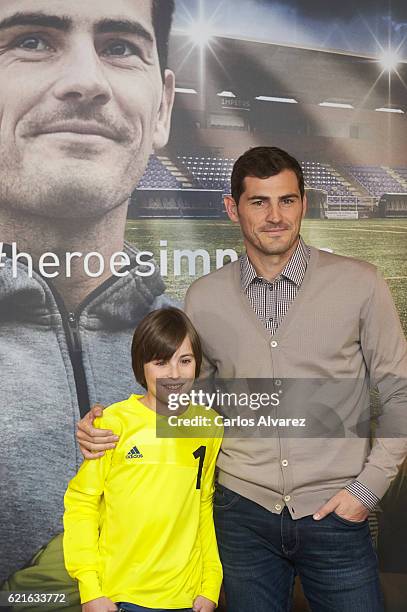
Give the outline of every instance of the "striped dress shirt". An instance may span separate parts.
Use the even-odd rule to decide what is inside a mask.
[[[258,275],[247,254],[243,254],[240,258],[241,285],[256,315],[270,333],[274,335],[295,298],[302,283],[310,256],[309,248],[300,237],[297,247],[293,254],[279,275],[271,282]],[[380,499],[367,487],[356,479],[354,482],[346,486],[346,489],[369,509],[373,510]]]

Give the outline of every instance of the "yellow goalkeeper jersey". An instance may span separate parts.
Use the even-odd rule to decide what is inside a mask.
[[[222,579],[222,572],[214,530],[212,505],[215,465],[223,431],[218,414],[198,406],[190,406],[181,416],[185,424],[187,418],[206,418],[205,426],[199,428],[199,437],[156,437],[156,414],[138,400],[143,396],[132,395],[129,399],[106,408],[96,426],[111,430],[120,437],[116,447],[98,459],[85,461],[69,485],[65,495],[64,534],[64,554],[66,567],[70,575],[78,581],[82,603],[104,596],[116,602],[124,601],[147,607],[190,608],[196,596],[202,595],[217,603]]]

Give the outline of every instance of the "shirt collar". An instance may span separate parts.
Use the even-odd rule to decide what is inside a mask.
[[[283,276],[298,286],[300,286],[303,280],[310,255],[310,251],[301,236],[296,249],[279,276]],[[241,285],[244,292],[255,279],[264,280],[257,273],[246,252],[240,258]]]

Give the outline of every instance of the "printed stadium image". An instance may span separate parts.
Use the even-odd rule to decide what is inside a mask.
[[[382,271],[391,289],[405,333],[407,328],[407,150],[406,99],[407,63],[382,63],[375,57],[220,36],[202,37],[198,44],[184,33],[172,32],[169,65],[175,71],[177,85],[170,140],[167,147],[151,157],[143,178],[132,195],[125,238],[144,250],[151,251],[159,264],[170,295],[182,300],[192,280],[215,269],[230,259],[230,252],[239,254],[244,250],[239,229],[228,220],[223,203],[223,196],[230,193],[230,176],[234,162],[241,153],[250,147],[264,145],[278,146],[292,153],[302,164],[308,201],[308,211],[302,226],[302,234],[306,242],[319,248],[372,262]],[[377,511],[369,515],[370,526],[381,564],[383,586],[391,610],[398,610],[396,602],[405,600],[405,589],[400,586],[407,570],[405,555],[406,532],[401,510],[407,499],[404,468]],[[297,609],[307,609],[301,593],[297,593]]]

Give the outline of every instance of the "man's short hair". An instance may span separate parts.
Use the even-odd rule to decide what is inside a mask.
[[[133,372],[137,381],[146,389],[146,382],[144,374],[144,365],[152,361],[159,360],[168,361],[179,347],[187,336],[189,337],[196,363],[195,377],[199,376],[202,360],[202,349],[199,336],[191,321],[183,311],[173,307],[156,309],[141,320],[135,331],[133,338],[131,350]]]
[[[168,61],[168,54],[169,38],[175,5],[175,0],[152,0],[152,21],[156,39],[159,62],[162,76],[164,77],[164,72],[167,67]]]
[[[231,194],[237,205],[245,189],[244,184],[244,179],[249,176],[265,179],[274,176],[287,169],[293,171],[297,177],[301,198],[303,198],[305,193],[303,172],[299,163],[296,159],[280,148],[274,147],[259,146],[251,148],[238,158],[233,167],[231,178]]]

